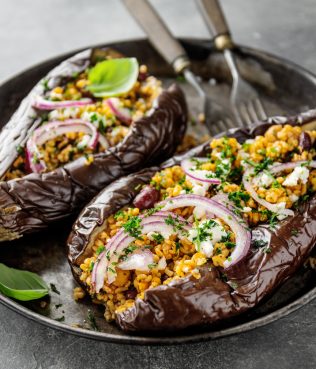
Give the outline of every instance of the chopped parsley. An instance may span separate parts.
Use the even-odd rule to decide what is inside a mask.
[[[225,245],[227,249],[232,249],[237,245],[233,242],[228,241],[224,243],[226,244]]]
[[[124,225],[123,223],[123,228],[124,228],[126,233],[135,238],[139,239],[139,238],[141,234],[141,218],[138,216],[132,216]]]
[[[292,228],[291,230],[291,234],[292,236],[296,236],[300,233],[301,233],[299,229],[295,228]]]
[[[90,309],[88,309],[88,313],[87,316],[88,322],[89,322],[92,329],[96,331],[99,331],[99,329],[96,323],[96,321],[95,317],[93,313]]]
[[[155,207],[150,209],[146,211],[146,216],[150,216],[157,212],[161,210],[162,206],[157,206]]]
[[[105,249],[105,247],[103,244],[101,247],[100,245],[96,251],[96,255],[100,255]]]
[[[21,145],[17,145],[16,148],[16,150],[19,155],[23,155],[24,153],[24,149]]]
[[[266,247],[268,245],[268,241],[267,241],[260,239],[256,239],[252,241],[253,246],[258,249],[261,248]]]
[[[93,261],[90,263],[89,269],[90,273],[93,269],[95,264]]]
[[[60,295],[60,292],[55,285],[56,284],[50,283],[50,287],[53,292],[59,295]]]
[[[157,263],[150,263],[152,264],[148,264],[148,267],[150,270],[156,268],[157,267]]]
[[[232,192],[228,193],[228,199],[234,203],[236,207],[242,208],[243,206],[241,203],[241,201],[247,202],[250,198],[250,196],[247,192],[239,191],[234,191],[236,192]]]
[[[268,254],[272,252],[272,249],[269,247],[265,247],[263,250],[264,253]]]
[[[164,237],[159,233],[154,233],[153,235],[152,233],[152,238],[159,244],[160,244],[164,241]]]
[[[173,229],[175,232],[179,230],[182,231],[183,231],[183,226],[184,226],[183,222],[182,222],[177,218],[175,218],[170,215],[169,214],[167,218],[165,218],[165,222],[167,225],[171,225],[173,228]]]
[[[119,210],[119,212],[118,210],[114,216],[114,219],[117,220],[118,220],[119,217],[124,217],[124,211],[123,210]]]
[[[271,158],[265,157],[263,161],[255,165],[254,169],[254,173],[257,175],[260,172],[267,169],[272,163],[273,165],[273,160]]]

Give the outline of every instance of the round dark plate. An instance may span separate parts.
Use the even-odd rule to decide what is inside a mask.
[[[197,341],[225,336],[259,327],[280,318],[306,304],[316,296],[316,284],[315,271],[304,267],[284,284],[275,294],[258,306],[247,313],[205,330],[191,330],[170,335],[128,335],[118,329],[115,325],[106,323],[103,317],[103,308],[92,304],[88,298],[78,303],[73,300],[72,291],[75,286],[66,257],[65,241],[71,226],[71,220],[55,225],[45,232],[0,245],[0,260],[7,265],[39,273],[52,288],[49,297],[39,301],[21,303],[0,295],[0,302],[19,313],[35,321],[66,332],[95,339],[120,343],[149,344],[167,344]],[[264,101],[270,115],[281,114],[294,114],[314,106],[316,99],[316,77],[293,63],[257,50],[241,47],[237,53],[240,67],[245,77],[257,86],[264,97]],[[210,94],[223,103],[228,103],[230,77],[222,55],[212,50],[212,43],[202,40],[181,40],[192,59],[195,72],[203,77],[205,81],[217,79],[217,84],[205,82]],[[49,60],[23,72],[0,86],[0,126],[4,125],[17,107],[21,100],[36,82],[61,61],[75,52]],[[128,56],[135,56],[143,63],[147,64],[151,72],[164,80],[167,85],[174,77],[171,70],[145,39],[107,44]],[[192,91],[185,83],[180,82],[188,97],[190,107],[194,110],[196,100]],[[95,317],[97,331],[92,321],[91,317]]]

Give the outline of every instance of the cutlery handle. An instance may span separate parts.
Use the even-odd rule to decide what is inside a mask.
[[[208,28],[214,36],[214,43],[217,49],[220,50],[231,49],[233,46],[233,42],[231,37],[229,28],[227,24],[226,19],[220,4],[218,0],[197,0],[199,7],[201,13]]]
[[[143,29],[151,43],[170,65],[171,64],[176,73],[180,73],[185,69],[189,67],[190,63],[187,54],[182,46],[172,35],[162,20],[154,9],[147,0],[123,0],[124,4],[132,15]]]

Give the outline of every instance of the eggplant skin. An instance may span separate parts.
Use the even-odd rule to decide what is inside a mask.
[[[173,85],[166,90],[163,90],[156,101],[155,107],[144,117],[133,122],[129,132],[123,141],[102,153],[96,154],[92,163],[88,165],[83,157],[72,162],[51,172],[40,174],[33,173],[21,178],[0,183],[0,241],[12,240],[20,237],[24,234],[34,232],[45,228],[52,222],[63,219],[72,214],[77,212],[101,190],[115,180],[130,173],[137,171],[144,167],[160,163],[172,155],[183,138],[186,129],[187,119],[187,106],[183,92],[177,85]],[[13,118],[15,122],[17,116],[23,115],[18,109]],[[72,70],[71,65],[64,64],[63,70],[67,70],[66,65]],[[12,127],[12,122],[8,122],[9,126],[17,133],[16,128]],[[24,124],[34,124],[25,118]],[[16,150],[16,146],[12,145],[10,153]],[[24,110],[26,101],[21,104]],[[25,99],[31,99],[31,95]]]
[[[286,219],[278,224],[273,231],[265,224],[252,229],[252,240],[265,240],[271,252],[267,253],[253,246],[245,259],[225,271],[225,278],[223,278],[223,269],[202,267],[200,280],[191,276],[173,281],[168,285],[163,285],[146,291],[144,300],[136,299],[135,305],[116,315],[116,322],[123,331],[175,331],[197,326],[206,327],[246,311],[255,306],[288,279],[302,265],[316,242],[316,195],[310,201],[304,204],[296,211],[294,216]],[[99,228],[109,216],[130,203],[139,191],[139,185],[147,183],[157,170],[179,164],[184,157],[205,155],[209,150],[209,141],[191,150],[185,154],[173,157],[158,167],[149,168],[116,181],[106,188],[82,211],[74,225],[68,240],[69,261],[75,279],[84,287],[80,279],[80,263],[92,253],[90,247]],[[251,129],[233,129],[225,133],[228,137],[235,137],[241,143],[250,138],[263,134],[273,124],[305,125],[316,121],[316,109],[293,117],[273,117]],[[298,229],[294,236],[291,229]]]

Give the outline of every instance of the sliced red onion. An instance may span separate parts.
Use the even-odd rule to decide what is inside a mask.
[[[218,202],[211,199],[196,195],[189,194],[187,195],[182,195],[161,202],[156,205],[162,206],[162,210],[169,211],[178,208],[190,206],[201,208],[213,214],[224,221],[231,229],[234,233],[236,238],[236,245],[229,259],[225,260],[224,264],[224,268],[227,268],[235,264],[247,255],[250,246],[251,234],[243,224],[243,220],[237,216],[223,205]]]
[[[195,180],[208,183],[215,184],[217,185],[221,183],[221,180],[217,178],[210,178],[206,176],[210,175],[210,171],[196,169],[196,164],[195,160],[197,160],[201,162],[207,162],[210,160],[206,158],[195,157],[197,158],[191,158],[182,160],[181,165],[182,168],[186,174],[188,176]]]
[[[113,97],[106,100],[106,102],[112,111],[115,116],[120,120],[125,123],[130,124],[132,120],[131,116],[131,112],[128,108],[124,108],[120,99],[118,98]]]
[[[125,233],[125,229],[121,229],[117,234],[110,239],[106,245],[106,250],[102,253],[99,256],[95,263],[92,273],[92,285],[98,294],[104,283],[105,274],[107,277],[107,281],[110,285],[115,280],[116,276],[115,268],[122,253],[135,239],[135,238]],[[185,221],[183,222],[181,217],[179,217],[173,213],[165,212],[157,212],[156,214],[146,217],[142,217],[141,225],[142,234],[147,234],[150,232],[156,232],[162,234],[164,238],[168,238],[172,234],[179,233],[179,238],[183,236],[181,231],[175,229],[170,225],[166,225],[165,219],[170,216],[174,219],[178,219],[183,224],[183,228],[186,232],[190,228]]]
[[[108,143],[105,138],[98,133],[96,127],[89,122],[78,119],[70,119],[63,121],[52,121],[37,128],[27,142],[26,147],[26,152],[28,164],[32,172],[39,173],[46,170],[46,165],[42,157],[38,147],[42,145],[47,141],[67,133],[78,132],[83,132],[90,136],[89,141],[85,137],[83,144],[92,149],[94,149],[99,140],[102,146],[106,148],[108,147]]]
[[[281,172],[285,170],[293,169],[299,166],[304,166],[309,167],[316,168],[316,161],[298,161],[294,162],[289,162],[282,164],[276,164],[269,168],[269,171],[273,174],[275,174]]]
[[[35,108],[41,110],[53,110],[63,108],[74,107],[78,107],[88,105],[93,103],[93,100],[89,98],[85,98],[80,100],[71,100],[55,101],[47,100],[40,96],[37,96],[34,101],[32,105]]]
[[[150,266],[154,264],[154,257],[153,253],[149,250],[145,249],[146,250],[138,250],[133,253],[129,256],[128,256],[126,260],[123,261],[118,264],[118,268],[122,269],[123,270],[137,270],[147,272],[150,270]]]
[[[226,207],[228,208],[226,209],[233,210],[235,208],[235,204],[231,201],[226,193],[219,193],[215,195],[211,198],[211,199],[218,202]]]

